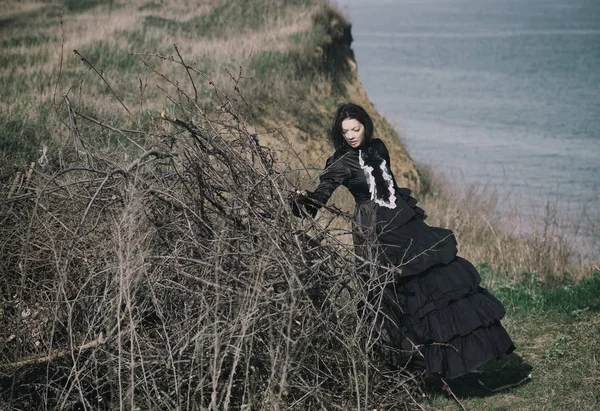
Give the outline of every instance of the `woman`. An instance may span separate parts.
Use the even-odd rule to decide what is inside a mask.
[[[382,293],[370,296],[371,303],[379,298],[378,306],[383,315],[382,340],[388,360],[395,366],[403,366],[415,351],[415,346],[419,347],[416,365],[426,368],[428,375],[454,378],[463,375],[484,362],[511,352],[515,346],[500,322],[505,312],[501,303],[480,286],[480,276],[471,263],[457,256],[456,240],[450,230],[428,226],[424,221],[426,215],[406,188],[398,188],[391,171],[389,154],[385,145],[381,140],[373,138],[373,122],[364,109],[356,104],[343,104],[338,108],[330,135],[336,151],[328,160],[316,191],[298,195],[291,205],[295,215],[307,214],[314,217],[319,207],[325,205],[335,189],[341,185],[346,186],[355,198],[353,237],[356,253],[359,258],[377,262],[382,266],[392,267],[401,273],[398,280],[385,287]]]

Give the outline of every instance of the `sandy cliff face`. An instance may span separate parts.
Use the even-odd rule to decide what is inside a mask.
[[[378,113],[369,98],[358,76],[357,66],[351,46],[352,39],[351,24],[334,8],[327,4],[318,13],[322,16],[317,19],[313,18],[313,24],[325,24],[328,39],[325,44],[319,46],[317,52],[323,53],[329,67],[333,67],[333,72],[328,72],[329,80],[326,86],[331,88],[324,93],[313,92],[314,100],[309,102],[305,117],[302,113],[294,115],[279,112],[274,116],[265,116],[261,121],[263,131],[257,130],[261,137],[261,143],[271,147],[278,152],[278,158],[290,164],[293,168],[305,166],[313,170],[310,178],[300,178],[299,185],[309,188],[314,187],[318,172],[324,167],[325,161],[333,152],[333,148],[328,139],[329,126],[338,105],[349,101],[363,106],[372,117],[375,125],[375,137],[382,139],[388,147],[391,157],[391,166],[399,185],[414,188],[418,187],[419,181],[415,166],[398,134],[384,117]],[[307,131],[305,123],[318,123],[321,127],[313,127]]]
[[[399,185],[403,186],[414,187],[418,186],[418,175],[413,161],[409,155],[397,132],[393,128],[387,121],[387,120],[378,113],[369,99],[359,79],[355,68],[353,68],[353,77],[347,86],[350,97],[350,101],[361,105],[372,115],[375,125],[375,135],[386,143],[390,153],[391,159],[391,166]]]

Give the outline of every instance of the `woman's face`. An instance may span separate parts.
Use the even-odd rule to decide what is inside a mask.
[[[362,123],[355,119],[344,119],[341,125],[342,129],[342,133],[346,141],[352,148],[356,148],[360,146],[364,139],[365,133],[365,129]]]

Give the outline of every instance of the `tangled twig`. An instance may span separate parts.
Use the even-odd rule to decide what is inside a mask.
[[[197,108],[194,96],[180,103],[184,120],[164,113],[166,134],[120,129],[109,121],[79,114],[66,95],[68,124],[82,144],[71,162],[48,175],[42,170],[27,176],[27,191],[2,201],[9,206],[0,208],[2,222],[0,271],[5,289],[0,290],[4,315],[0,316],[0,353],[12,376],[1,381],[0,401],[44,402],[46,408],[98,407],[99,397],[109,407],[156,409],[194,408],[199,409],[371,409],[385,403],[394,406],[415,403],[418,380],[406,370],[386,370],[377,351],[381,313],[376,305],[364,308],[368,292],[383,286],[395,274],[376,263],[359,258],[318,220],[293,218],[287,196],[294,191],[287,176],[289,169],[247,129],[243,116],[224,93],[219,93],[219,109],[213,118]],[[94,146],[84,127],[77,129],[76,116],[87,119],[87,125],[128,143],[129,152],[111,153]],[[349,217],[335,206],[324,207],[337,217]],[[179,63],[189,68],[188,78],[196,74],[180,55]],[[374,279],[362,288],[365,276]],[[167,83],[177,89],[176,80]]]

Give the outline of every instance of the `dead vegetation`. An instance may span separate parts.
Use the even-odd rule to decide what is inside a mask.
[[[177,95],[177,113],[163,113],[154,132],[113,127],[109,120],[81,114],[67,93],[58,110],[72,137],[70,146],[48,152],[46,160],[18,177],[6,170],[2,173],[0,268],[0,404],[8,409],[189,409],[193,410],[258,409],[369,409],[392,406],[409,406],[420,392],[414,376],[406,370],[387,370],[378,357],[378,304],[364,304],[368,292],[391,281],[394,275],[370,264],[357,266],[350,250],[314,221],[300,221],[291,216],[287,196],[293,188],[287,180],[288,166],[277,161],[270,149],[261,145],[257,136],[248,131],[243,97],[236,95],[237,103],[213,83],[218,112],[209,116],[197,105],[193,92],[188,94],[176,81],[170,81],[166,99]],[[371,283],[358,287],[360,274],[373,273]],[[185,90],[194,90],[194,79],[204,74],[194,70]],[[97,137],[104,136],[114,142],[108,146]],[[181,58],[178,64],[191,70]]]

